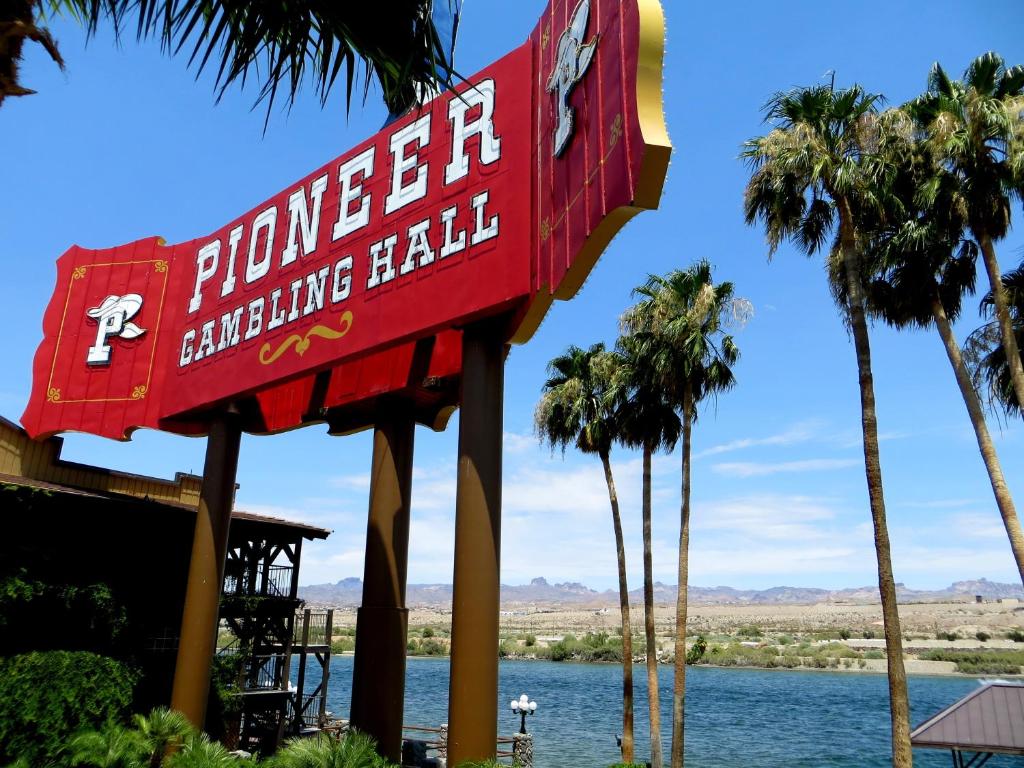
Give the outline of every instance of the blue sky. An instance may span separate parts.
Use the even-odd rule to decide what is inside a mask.
[[[737,157],[742,141],[763,132],[760,107],[775,90],[824,81],[834,69],[838,86],[858,82],[898,104],[922,91],[933,60],[957,74],[981,51],[997,50],[1011,63],[1024,63],[1024,7],[1018,2],[862,2],[849,6],[809,1],[743,5],[667,0],[666,112],[675,149],[660,211],[639,216],[617,237],[574,302],[556,304],[530,345],[514,348],[506,368],[503,582],[520,583],[537,576],[607,588],[615,584],[614,549],[605,487],[597,460],[571,454],[553,456],[532,437],[532,415],[547,361],[572,343],[614,342],[619,315],[647,274],[683,267],[704,256],[754,305],[755,316],[736,337],[742,351],[737,388],[700,416],[695,443],[691,584],[761,588],[779,584],[839,587],[874,583],[875,567],[859,437],[859,414],[853,349],[826,288],[823,265],[784,246],[770,264],[762,233],[743,224],[741,202],[747,171]],[[105,30],[89,44],[73,23],[52,24],[69,69],[62,75],[37,47],[29,47],[22,80],[39,95],[5,102],[0,112],[3,182],[0,188],[0,291],[7,319],[0,379],[0,413],[17,420],[29,392],[31,361],[55,275],[54,261],[70,244],[101,248],[156,234],[176,243],[212,231],[376,131],[386,115],[374,92],[346,118],[342,88],[324,110],[308,88],[290,111],[275,110],[264,136],[264,107],[251,108],[255,91],[233,89],[216,105],[210,76],[195,81],[183,58],[171,59],[127,36],[119,49]],[[1012,582],[1016,573],[969,423],[937,334],[875,328],[872,335],[883,466],[897,580],[924,589],[979,576]],[[304,551],[303,584],[361,575],[370,456],[370,433],[335,439],[317,426],[284,435],[243,439],[238,507],[305,520],[334,529],[332,537]],[[457,417],[441,435],[418,429],[409,576],[412,582],[451,581]],[[139,432],[129,444],[69,434],[66,458],[162,476],[202,469],[204,440]],[[457,56],[459,70],[472,73],[524,41],[544,8],[541,0],[496,3],[466,0]],[[657,579],[674,584],[679,508],[679,452],[655,460],[654,565]],[[613,459],[625,518],[631,588],[640,585],[639,456],[621,450]],[[1023,500],[1024,431],[1019,423],[993,428],[1010,489]],[[1005,269],[1024,257],[1019,205],[1015,231],[998,248]],[[973,299],[957,329],[961,339],[978,323]]]

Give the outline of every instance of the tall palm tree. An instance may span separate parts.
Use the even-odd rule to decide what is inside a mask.
[[[957,193],[950,202],[964,210],[966,227],[980,247],[989,281],[995,318],[1008,364],[1009,378],[1018,402],[1024,402],[1024,371],[995,249],[995,242],[1005,238],[1010,225],[1012,202],[1024,196],[1024,66],[1006,67],[1003,59],[993,51],[976,58],[966,69],[962,81],[951,80],[938,62],[932,67],[926,92],[908,105],[908,110],[927,132],[928,145],[941,165],[956,181]]]
[[[179,54],[184,48],[199,72],[213,62],[221,95],[234,82],[243,82],[255,72],[261,83],[259,99],[268,101],[268,114],[280,87],[292,101],[308,73],[323,102],[344,70],[348,104],[358,79],[368,88],[371,77],[379,83],[386,105],[396,113],[415,103],[419,87],[435,88],[452,84],[451,51],[435,25],[431,11],[448,0],[398,0],[387,3],[327,3],[308,1],[253,4],[247,0],[6,0],[0,6],[0,105],[5,97],[33,93],[18,82],[18,67],[26,40],[40,43],[59,66],[64,66],[55,42],[43,24],[44,14],[68,14],[84,23],[92,35],[102,21],[110,22],[118,33],[127,26],[134,26],[138,38],[157,38],[166,51]]]
[[[622,635],[623,677],[623,733],[621,743],[622,762],[632,764],[634,757],[634,718],[633,711],[632,636],[624,543],[618,498],[610,461],[610,453],[613,442],[617,437],[617,423],[612,396],[614,379],[619,362],[618,356],[612,352],[606,352],[603,344],[596,344],[585,350],[573,345],[562,355],[553,359],[548,365],[548,378],[543,387],[543,393],[535,412],[535,429],[541,440],[564,451],[571,443],[584,453],[597,454],[601,459],[608,491],[616,546]]]
[[[896,204],[890,206],[888,222],[867,233],[873,276],[870,287],[870,311],[896,328],[933,326],[938,331],[966,407],[1021,578],[1024,584],[1024,535],[984,415],[984,409],[952,327],[960,313],[964,294],[974,292],[978,246],[972,239],[958,240],[965,229],[960,206],[949,202],[959,194],[958,185],[952,175],[928,161],[928,149],[900,127],[893,132],[895,140],[884,138],[880,145],[893,156],[897,167],[894,186]],[[905,124],[907,117],[892,109],[888,123]],[[918,204],[923,198],[931,202],[926,208]]]
[[[739,359],[739,351],[731,336],[723,332],[723,324],[734,308],[733,285],[727,282],[715,285],[712,279],[712,268],[708,260],[702,260],[685,270],[675,270],[664,276],[652,276],[633,293],[641,299],[624,317],[624,325],[632,333],[651,344],[650,357],[664,388],[680,415],[682,432],[681,500],[672,723],[671,767],[682,768],[684,761],[686,637],[691,480],[691,434],[699,403],[707,397],[730,388],[736,383],[731,367]]]
[[[654,608],[652,542],[651,465],[654,452],[663,449],[672,450],[680,437],[681,425],[652,355],[655,350],[648,333],[627,333],[617,341],[617,350],[621,356],[613,386],[613,391],[619,427],[619,441],[629,447],[641,449],[643,458],[642,495],[642,526],[643,548],[645,644],[650,735],[651,763],[653,768],[663,768],[660,716],[659,687],[657,673],[658,660]]]
[[[1010,371],[997,322],[994,317],[993,297],[990,291],[982,300],[981,309],[983,317],[987,318],[988,322],[971,333],[965,346],[965,354],[976,386],[987,393],[989,404],[998,407],[1007,415],[1019,417],[1024,415],[1024,411],[1012,385]],[[1024,264],[1002,276],[1002,281],[1007,299],[1008,309],[1019,349],[1024,347]]]
[[[770,257],[786,238],[810,256],[821,251],[831,239],[831,257],[841,267],[848,293],[842,309],[854,340],[859,380],[864,459],[877,562],[879,586],[887,651],[893,763],[896,768],[912,766],[908,697],[895,583],[893,576],[879,453],[877,422],[861,260],[861,240],[856,211],[883,207],[883,190],[878,189],[878,171],[870,161],[879,96],[867,93],[859,86],[837,90],[819,85],[776,94],[766,106],[766,120],[774,125],[769,134],[747,141],[742,154],[753,170],[745,192],[745,212],[748,225],[760,221],[766,230]]]

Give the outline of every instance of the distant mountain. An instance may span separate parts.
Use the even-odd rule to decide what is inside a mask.
[[[847,603],[878,603],[877,587],[869,586],[836,590],[780,586],[762,590],[741,590],[726,586],[708,587],[690,586],[689,601],[693,604],[715,605],[726,604],[810,604],[826,602]],[[539,576],[526,585],[501,585],[501,603],[506,606],[577,606],[583,608],[610,607],[618,604],[618,592],[613,590],[597,591],[577,582],[551,583]],[[958,581],[941,590],[914,590],[897,583],[897,592],[900,602],[959,600],[980,595],[986,599],[1015,598],[1024,600],[1024,589],[1019,585],[994,582],[981,578],[976,580]],[[362,579],[351,577],[333,583],[299,587],[299,596],[310,604],[338,606],[359,606],[362,598]],[[407,588],[407,606],[451,607],[452,586],[448,584],[410,584]],[[677,587],[658,582],[654,584],[655,602],[660,604],[675,603]],[[642,589],[629,593],[635,604],[642,602]]]

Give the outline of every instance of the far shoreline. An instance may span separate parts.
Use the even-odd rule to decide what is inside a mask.
[[[705,668],[734,671],[794,672],[881,675],[886,675],[888,670],[873,667],[832,667],[826,668],[801,666],[797,667],[774,667],[751,665],[720,665],[703,663],[687,665],[689,669]],[[1024,674],[1009,674],[987,675],[975,673],[965,673],[954,670],[936,668],[931,670],[907,670],[907,677],[932,677],[972,679],[982,683],[986,681],[1004,680],[1019,681],[1024,685]],[[500,658],[499,662],[549,663],[555,665],[576,665],[612,667],[621,666],[621,662],[607,661],[592,661],[569,659],[561,661],[524,656]],[[450,661],[450,655],[408,655],[406,660],[425,660]],[[917,660],[906,660],[906,664],[928,664],[943,665],[951,662],[932,662]],[[345,651],[331,656],[354,657],[354,651]],[[672,662],[658,662],[659,667],[672,668]],[[634,664],[646,663],[642,660],[635,660]]]

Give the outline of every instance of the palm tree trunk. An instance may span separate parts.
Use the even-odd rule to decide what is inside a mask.
[[[634,760],[634,713],[633,708],[632,635],[624,543],[618,499],[608,451],[601,451],[600,455],[604,469],[611,507],[617,554],[619,597],[622,629],[623,697],[623,729],[621,745],[622,762],[631,764]]]
[[[684,392],[682,413],[683,439],[682,445],[681,520],[678,561],[678,588],[676,609],[672,727],[671,768],[683,768],[684,762],[686,647],[686,631],[688,600],[688,564],[690,505],[690,470],[692,415],[692,394],[688,385]]]
[[[852,229],[852,213],[848,201],[839,196],[841,249],[848,291],[848,314],[856,352],[861,400],[863,447],[866,477],[874,535],[884,634],[886,642],[893,764],[894,768],[912,768],[913,762],[910,735],[909,703],[896,590],[892,567],[886,517],[877,430],[877,420],[872,374],[870,345],[866,320],[858,254]]]
[[[1018,569],[1019,575],[1024,585],[1024,537],[1011,494],[1005,481],[999,460],[986,423],[981,403],[962,358],[961,351],[953,333],[943,305],[938,298],[933,298],[932,304],[933,316],[943,342],[971,420],[980,450]]]
[[[983,259],[990,282],[996,316],[1006,357],[1013,389],[1019,403],[1024,407],[1024,367],[1021,358],[1008,308],[1008,301],[993,243],[989,235],[981,235],[978,239],[983,255]]]
[[[657,652],[655,628],[652,555],[651,506],[651,466],[652,448],[645,444],[643,451],[643,494],[642,499],[644,594],[646,656],[650,734],[650,752],[652,768],[663,768],[662,749],[660,726],[660,708],[657,669]]]

